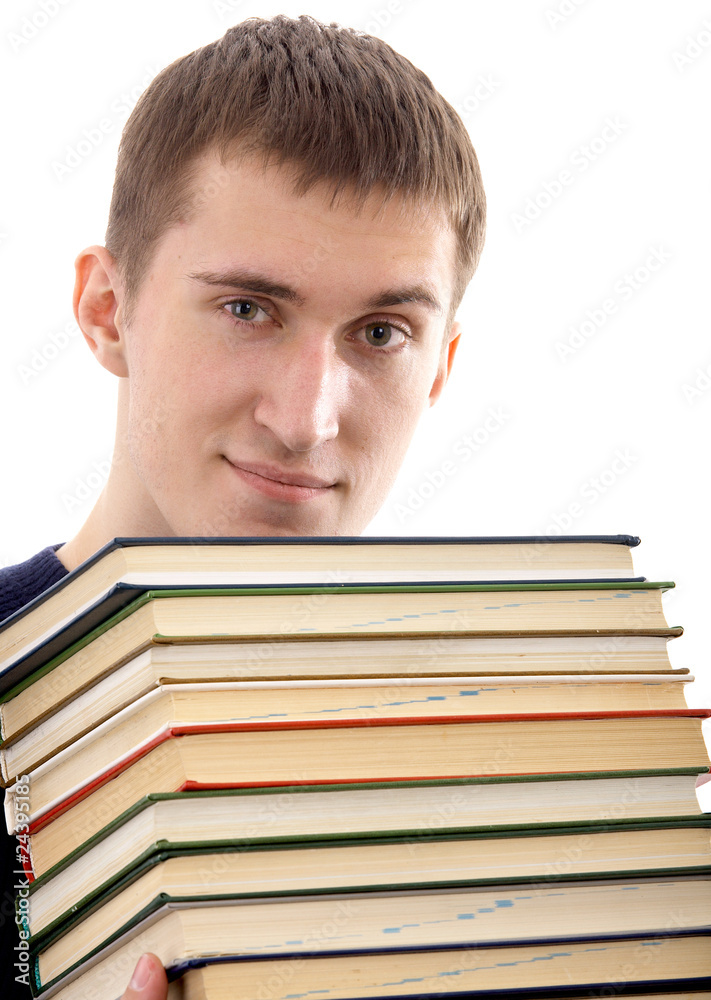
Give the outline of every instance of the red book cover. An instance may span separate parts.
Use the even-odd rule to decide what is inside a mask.
[[[228,723],[177,725],[166,728],[79,787],[40,814],[30,825],[30,834],[36,833],[57,817],[131,766],[166,741],[192,735],[263,731],[349,729],[434,725],[447,726],[476,723],[547,722],[574,720],[610,720],[620,718],[693,718],[704,719],[711,716],[711,709],[657,709],[647,710],[515,714],[476,716],[454,716],[331,720],[252,723]],[[203,783],[189,780],[174,791],[236,787],[282,785],[281,781],[262,781],[230,783]],[[320,780],[309,777],[300,782],[291,780],[288,784],[335,784],[332,778]],[[351,783],[366,779],[358,778],[335,779],[339,783]],[[423,774],[414,780],[424,780],[440,776]],[[476,776],[473,774],[447,774],[451,778]],[[400,780],[400,775],[389,775],[387,780]]]

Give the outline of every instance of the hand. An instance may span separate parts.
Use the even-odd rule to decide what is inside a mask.
[[[167,1000],[168,984],[166,973],[159,959],[154,954],[148,953],[142,956],[137,964],[130,982],[123,995],[122,1000]]]

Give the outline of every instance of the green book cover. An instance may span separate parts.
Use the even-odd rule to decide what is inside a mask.
[[[131,820],[155,804],[165,802],[194,801],[197,807],[201,800],[220,798],[256,798],[268,796],[322,794],[334,793],[351,796],[361,791],[384,791],[401,788],[464,787],[483,785],[509,785],[615,779],[626,780],[660,777],[693,777],[710,772],[710,765],[687,768],[603,771],[597,772],[584,772],[499,775],[438,779],[408,779],[378,782],[355,782],[347,784],[310,784],[278,787],[260,786],[216,789],[189,790],[177,792],[149,793],[137,801],[45,872],[29,889],[50,879]],[[484,831],[495,831],[501,829],[520,829],[523,824],[489,824],[478,828]],[[437,832],[454,833],[463,828],[457,826],[437,827]],[[573,821],[555,824],[557,828],[564,829],[577,824]],[[304,837],[296,837],[272,837],[276,843]],[[612,826],[626,821],[610,818],[605,821]],[[403,835],[409,831],[394,831],[393,835]],[[382,831],[373,831],[373,836],[379,836]],[[370,836],[359,831],[358,836]],[[346,838],[353,834],[344,833]]]
[[[495,828],[472,828],[432,832],[415,829],[389,832],[370,831],[358,836],[331,837],[320,835],[297,838],[266,837],[262,838],[213,840],[173,843],[167,840],[157,841],[142,852],[120,871],[116,872],[31,938],[31,947],[39,950],[63,934],[152,869],[173,857],[206,857],[217,854],[268,853],[272,851],[319,849],[336,849],[349,846],[408,845],[430,842],[472,841],[552,837],[562,833],[584,837],[617,831],[667,830],[711,827],[711,815],[630,820],[574,822],[562,824],[524,824]],[[569,871],[546,878],[540,874],[527,876],[485,877],[451,880],[413,878],[395,883],[375,883],[365,886],[342,885],[310,888],[309,894],[356,891],[382,891],[409,888],[507,885],[511,884],[567,881],[584,877],[572,864]],[[660,864],[652,868],[629,868],[595,872],[595,878],[694,874],[711,870],[711,865],[667,866]],[[246,898],[304,894],[305,889],[292,890],[284,889],[241,894]],[[30,885],[30,893],[47,884],[51,876],[48,872]]]
[[[634,591],[667,590],[676,586],[670,581],[656,582],[630,581],[532,582],[526,583],[472,584],[421,584],[375,586],[370,584],[321,586],[282,586],[223,588],[205,588],[185,587],[170,589],[148,590],[108,619],[101,619],[98,610],[99,623],[91,627],[92,615],[87,615],[87,632],[47,660],[42,658],[42,645],[5,670],[0,677],[0,702],[8,701],[23,690],[151,601],[191,597],[199,598],[230,597],[299,596],[303,595],[416,593],[449,594],[473,592],[512,593],[570,591],[615,591],[622,593]],[[652,629],[653,634],[672,636],[681,634],[681,627]],[[210,636],[210,641],[216,641],[216,636]]]

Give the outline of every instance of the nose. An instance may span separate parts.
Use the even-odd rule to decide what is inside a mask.
[[[339,414],[343,392],[343,377],[342,365],[331,337],[295,337],[273,366],[269,385],[265,386],[254,411],[255,422],[265,427],[292,453],[303,453],[311,451],[337,436],[339,429]]]

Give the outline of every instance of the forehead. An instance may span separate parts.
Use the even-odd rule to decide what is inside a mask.
[[[443,210],[432,204],[422,206],[396,195],[386,200],[378,189],[362,198],[345,189],[334,198],[332,186],[319,180],[303,194],[296,191],[297,173],[290,165],[265,164],[261,159],[243,157],[222,163],[215,153],[205,154],[194,166],[183,219],[166,233],[161,243],[173,262],[227,265],[249,262],[260,267],[273,262],[305,281],[326,273],[344,283],[350,278],[375,278],[380,274],[411,281],[428,280],[436,284],[443,302],[449,301],[454,281],[456,238]]]

